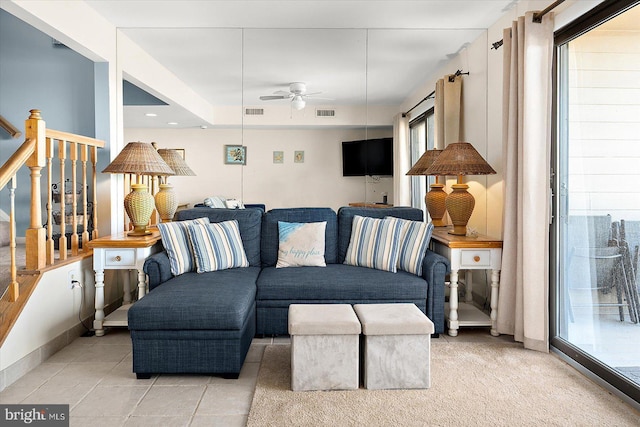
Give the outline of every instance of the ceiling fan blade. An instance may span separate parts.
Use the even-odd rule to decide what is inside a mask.
[[[310,93],[300,94],[303,96],[312,96],[317,95],[323,93],[321,92],[312,92],[314,93]]]
[[[335,99],[336,98],[332,98],[320,97],[313,96],[308,98],[315,100],[325,100],[334,101]],[[306,96],[305,98],[307,98]]]
[[[260,96],[260,100],[276,100],[289,99],[289,96],[279,95],[268,95],[266,96]]]

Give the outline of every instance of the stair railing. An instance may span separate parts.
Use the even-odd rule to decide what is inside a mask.
[[[10,200],[10,243],[11,281],[9,287],[9,301],[16,301],[19,295],[19,287],[17,283],[16,248],[16,218],[15,193],[17,186],[17,172],[25,164],[30,170],[30,182],[31,190],[29,227],[25,230],[26,270],[40,270],[69,258],[69,250],[72,257],[89,251],[87,242],[98,237],[97,224],[97,149],[105,146],[103,141],[79,135],[47,129],[39,110],[34,109],[25,123],[25,141],[7,161],[0,168],[0,190],[9,184]],[[54,179],[54,159],[56,155],[59,161],[59,211],[56,222],[53,197]],[[47,182],[46,195],[46,229],[42,222],[42,169],[46,170]],[[60,223],[60,237],[53,236],[54,222]],[[67,200],[66,184],[71,185],[70,200]],[[89,207],[91,207],[92,231],[89,225]],[[70,240],[67,239],[67,224],[71,227]],[[87,163],[91,163],[91,177],[88,176]],[[89,202],[89,188],[92,188],[92,203]],[[79,214],[78,207],[79,195],[82,202]],[[66,178],[67,169],[71,171],[71,178]],[[80,161],[80,178],[78,178],[78,161]],[[78,233],[81,217],[82,232]],[[72,205],[68,213],[67,203]]]

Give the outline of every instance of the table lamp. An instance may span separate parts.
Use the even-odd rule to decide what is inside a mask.
[[[177,209],[178,203],[177,196],[172,187],[167,181],[167,177],[164,177],[164,181],[159,184],[159,190],[155,197],[155,205],[162,222],[171,222]],[[195,176],[195,173],[189,167],[184,160],[181,154],[176,149],[161,149],[156,150],[158,153],[174,172],[175,176]]]
[[[466,227],[475,205],[475,198],[467,191],[468,185],[463,183],[462,176],[467,175],[482,175],[495,174],[496,172],[475,149],[470,143],[464,142],[450,143],[425,172],[428,175],[456,175],[458,179],[456,184],[452,185],[453,191],[446,197],[445,204],[454,228],[448,232],[454,235],[466,235]]]
[[[445,200],[448,194],[443,190],[444,184],[439,184],[439,176],[435,174],[436,182],[430,185],[430,190],[425,196],[425,204],[433,225],[439,227],[447,225],[444,215],[446,211]],[[414,165],[406,175],[418,176],[423,175],[429,175],[426,171],[444,150],[433,149],[426,151]]]
[[[134,174],[138,177],[144,175],[154,176],[163,175],[171,175],[175,173],[156,151],[151,144],[140,142],[129,142],[116,157],[102,172],[109,173]],[[125,210],[135,229],[127,234],[131,236],[143,236],[151,233],[147,228],[154,206],[154,198],[149,192],[146,184],[141,183],[137,178],[138,183],[131,185],[131,191],[124,199]]]

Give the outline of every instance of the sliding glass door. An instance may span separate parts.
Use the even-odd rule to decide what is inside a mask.
[[[555,147],[556,192],[554,234],[555,249],[554,327],[552,334],[552,345],[634,399],[640,402],[640,300],[638,295],[640,280],[640,8],[628,2],[604,2],[619,4],[616,8],[602,6],[598,12],[586,17],[584,23],[557,33],[557,135]]]

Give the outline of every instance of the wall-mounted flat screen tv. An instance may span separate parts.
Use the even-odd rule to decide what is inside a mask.
[[[342,143],[343,176],[364,176],[368,175],[389,176],[393,176],[393,138],[380,138],[374,139],[351,141],[343,141]]]

